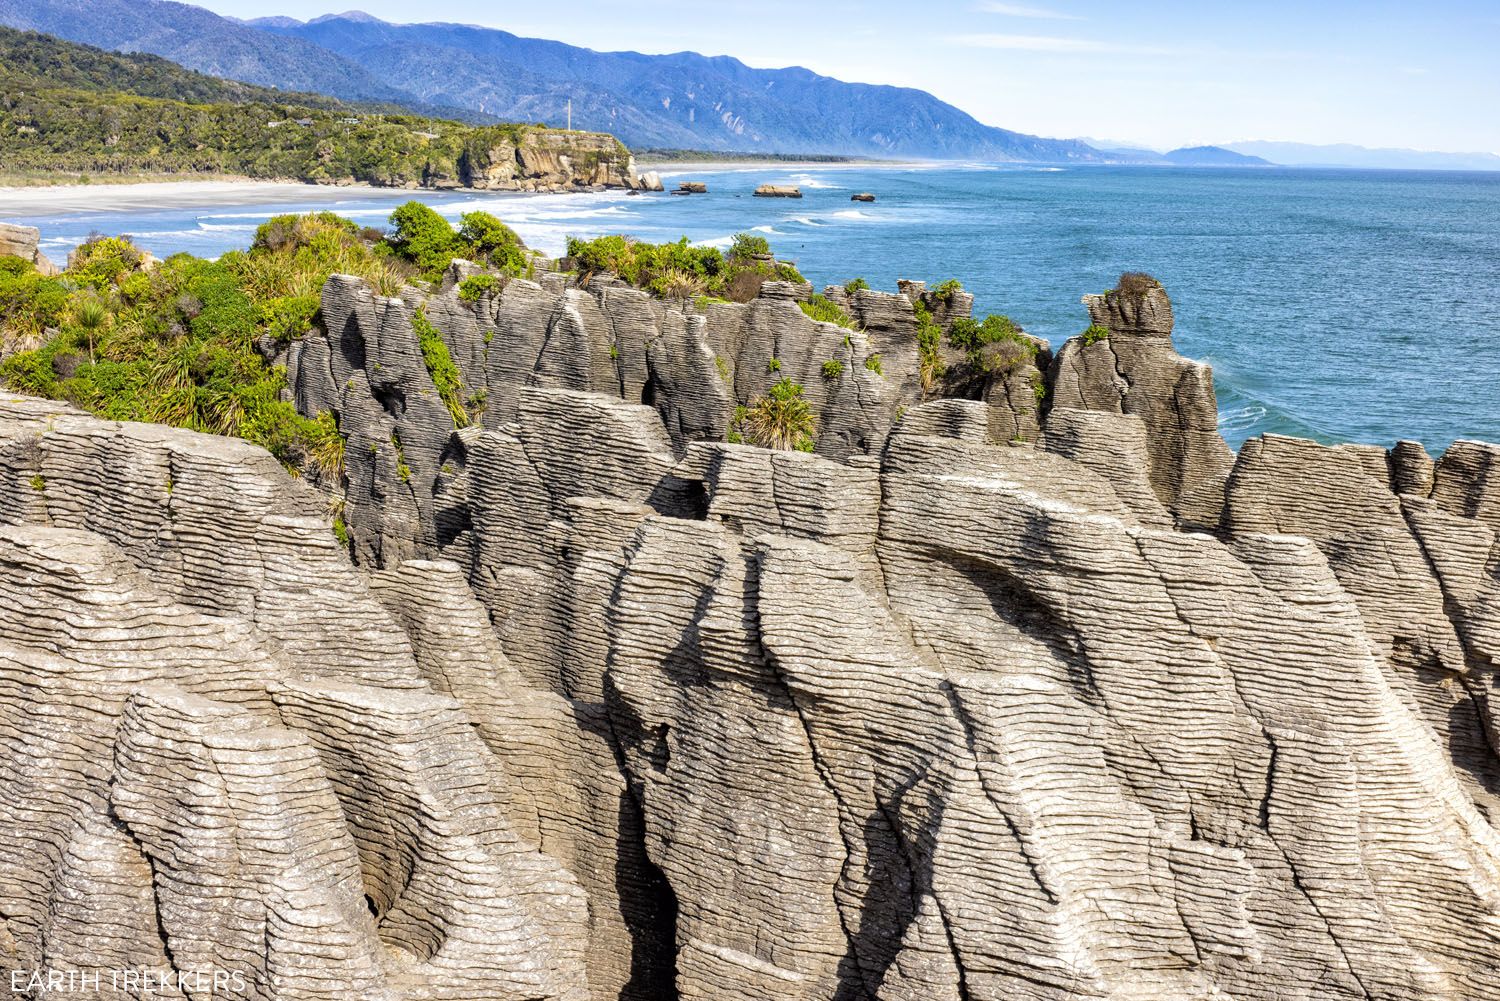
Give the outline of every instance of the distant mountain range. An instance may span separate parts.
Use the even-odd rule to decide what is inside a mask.
[[[574,127],[611,132],[629,145],[776,152],[822,152],[869,156],[999,161],[1106,162],[1112,157],[1078,140],[1041,138],[985,125],[963,111],[915,89],[841,82],[801,68],[756,70],[732,58],[685,53],[650,55],[628,52],[602,53],[557,42],[524,38],[503,31],[452,24],[393,25],[357,12],[303,21],[277,17],[242,23],[196,7],[159,0],[0,0],[0,22],[106,48],[154,53],[202,72],[263,85],[319,92],[350,100],[399,101],[427,112],[436,107],[460,108],[489,119],[564,124],[570,99]]]
[[[1219,146],[1199,146],[1179,148],[1164,153],[1147,148],[1114,144],[1104,140],[1082,139],[1119,162],[1158,165],[1209,167],[1224,167],[1273,166],[1272,162],[1263,158],[1238,152]]]
[[[1293,165],[1500,170],[1500,156],[1255,141],[1161,151],[1095,140],[1042,138],[983,124],[952,105],[916,89],[842,82],[802,68],[754,69],[731,57],[682,52],[664,55],[596,51],[493,29],[453,24],[392,24],[356,11],[304,21],[284,16],[243,21],[167,0],[0,0],[0,23],[108,49],[156,54],[204,74],[279,89],[323,94],[344,100],[400,105],[420,115],[457,118],[472,122],[531,121],[561,126],[571,110],[575,128],[610,132],[633,147],[767,153],[819,153],[886,158],[1217,166]]]
[[[1500,156],[1482,152],[1463,153],[1435,152],[1396,148],[1371,148],[1348,144],[1322,145],[1267,141],[1243,141],[1223,144],[1225,148],[1241,153],[1267,157],[1280,164],[1292,166],[1338,166],[1380,169],[1415,169],[1500,171]]]

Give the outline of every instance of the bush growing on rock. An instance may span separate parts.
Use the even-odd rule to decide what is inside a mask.
[[[499,286],[499,281],[495,276],[487,274],[471,275],[459,283],[457,295],[460,300],[471,303],[479,301],[485,295]]]
[[[803,395],[805,387],[784,377],[771,387],[766,395],[756,398],[749,406],[738,408],[730,432],[730,439],[766,448],[812,452],[814,448],[815,415]]]
[[[814,294],[806,301],[797,304],[807,316],[816,321],[832,323],[847,329],[857,329],[857,324],[842,308],[822,295]]]
[[[1096,324],[1092,324],[1081,335],[1083,344],[1086,346],[1092,345],[1108,338],[1110,333],[1108,328],[1102,325]]]
[[[950,301],[956,293],[963,291],[963,287],[959,279],[948,279],[935,287],[930,293],[934,300],[946,302]]]
[[[395,255],[413,264],[423,277],[431,281],[437,281],[455,257],[470,260],[512,277],[522,277],[531,270],[531,255],[516,233],[491,214],[479,211],[462,214],[457,232],[440,214],[421,202],[411,201],[397,208],[389,218],[393,229],[386,242]]]
[[[470,415],[465,405],[462,377],[441,334],[419,308],[412,314],[412,327],[418,336],[424,363],[441,399],[457,427],[466,427],[470,421]]]
[[[567,241],[567,252],[581,281],[585,283],[596,275],[611,274],[630,284],[663,298],[687,298],[698,294],[735,301],[747,301],[757,295],[764,280],[805,281],[792,265],[736,255],[735,250],[727,257],[716,248],[691,244],[686,237],[674,242],[651,244],[618,235],[609,235],[590,240],[571,238]],[[761,238],[742,234],[757,248],[766,241]],[[691,288],[697,290],[684,296],[683,291]]]
[[[729,255],[732,260],[748,260],[758,256],[762,257],[771,255],[772,252],[768,240],[764,237],[749,233],[739,233],[734,236]]]
[[[1152,276],[1143,272],[1126,272],[1121,274],[1116,286],[1116,291],[1123,295],[1136,299],[1140,298],[1153,288],[1158,287],[1160,283]]]

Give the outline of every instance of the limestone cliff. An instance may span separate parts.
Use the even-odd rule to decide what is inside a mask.
[[[493,145],[481,151],[470,150],[458,160],[456,173],[446,177],[430,176],[424,180],[423,187],[466,187],[487,190],[532,191],[567,191],[585,187],[605,187],[658,191],[660,186],[638,174],[631,153],[613,136],[601,133],[532,128],[520,131],[519,137],[500,136]]]
[[[1461,441],[1435,462],[1412,442],[1388,450],[1263,437],[1233,456],[1214,433],[1211,373],[1171,350],[1169,300],[1155,282],[1087,301],[1105,336],[1067,341],[1048,366],[1041,395],[1009,391],[1010,369],[954,398],[924,399],[912,290],[847,298],[862,331],[813,322],[795,304],[807,288],[771,283],[749,304],[670,305],[603,278],[582,289],[552,273],[460,299],[461,263],[437,289],[386,299],[343,277],[324,289],[322,325],[285,359],[299,408],[334,411],[349,444],[339,484],[353,562],[325,527],[328,495],[290,477],[263,451],[226,439],[99,420],[41,400],[0,397],[0,890],[4,959],[13,967],[171,966],[246,970],[251,998],[861,999],[1467,999],[1500,996],[1500,762],[1490,693],[1500,648],[1500,446]],[[784,376],[804,384],[817,419],[815,454],[724,443],[734,413]],[[473,419],[458,428],[425,367],[411,317],[421,308],[460,367]]]

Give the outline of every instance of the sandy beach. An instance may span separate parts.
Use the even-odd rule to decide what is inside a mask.
[[[404,189],[384,188],[360,185],[335,186],[269,181],[206,180],[154,182],[130,184],[0,187],[0,217],[97,212],[120,212],[155,209],[211,207],[226,203],[237,205],[292,202],[325,203],[334,198],[367,195],[395,195]]]

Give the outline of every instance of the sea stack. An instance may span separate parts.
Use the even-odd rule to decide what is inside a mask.
[[[801,190],[794,186],[788,186],[768,184],[761,184],[754,192],[754,197],[799,198],[803,197]]]
[[[872,202],[876,201],[876,196],[872,193],[862,192],[851,195],[851,201],[856,202]]]

